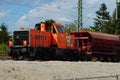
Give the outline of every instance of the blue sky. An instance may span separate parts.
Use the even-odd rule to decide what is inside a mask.
[[[75,22],[73,21],[77,20],[77,5],[78,0],[1,0],[0,3],[0,24],[5,23],[8,25],[8,29],[11,33],[14,30],[19,29],[21,27],[29,28],[33,28],[35,24],[39,22],[44,21],[47,19],[53,19],[59,23],[65,24],[68,23]],[[91,18],[95,18],[95,13],[99,8],[100,4],[105,3],[107,6],[109,12],[110,10],[110,14],[112,14],[116,6],[116,0],[83,0],[83,27],[88,27],[93,25],[93,19]]]

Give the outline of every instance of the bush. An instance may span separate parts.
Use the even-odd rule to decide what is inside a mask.
[[[7,44],[3,43],[1,44],[0,45],[0,54],[5,54],[7,50]]]

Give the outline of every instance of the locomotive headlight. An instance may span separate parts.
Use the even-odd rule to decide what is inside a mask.
[[[12,47],[13,46],[13,42],[11,41],[9,41],[9,47]]]
[[[23,42],[23,46],[27,46],[27,41],[25,39]]]

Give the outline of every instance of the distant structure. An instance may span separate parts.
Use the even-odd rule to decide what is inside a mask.
[[[82,30],[82,0],[78,0],[78,31],[81,30]]]
[[[118,9],[118,8],[120,4],[120,0],[116,0],[116,20],[120,20],[120,18],[118,14],[119,13],[120,13],[120,11]]]

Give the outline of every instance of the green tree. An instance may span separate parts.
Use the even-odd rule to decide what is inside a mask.
[[[109,29],[112,29],[110,28],[110,24],[111,20],[110,22],[111,18],[108,11],[107,12],[107,7],[105,3],[102,3],[100,6],[99,10],[97,11],[96,12],[96,18],[94,20],[94,26],[90,26],[91,30],[99,32],[102,32],[109,33]]]
[[[117,8],[117,15],[116,15],[116,8],[114,11],[112,17],[112,25],[114,32],[112,33],[116,34],[120,34],[120,3],[118,3]],[[117,16],[117,18],[116,20],[116,16]]]
[[[7,43],[9,39],[9,34],[7,26],[5,23],[2,23],[0,26],[0,44],[3,43]]]
[[[50,24],[52,23],[55,23],[55,20],[51,19],[49,19],[44,22]]]
[[[65,31],[65,32],[69,33],[73,31],[76,31],[77,29],[77,23],[75,22],[73,23],[65,24],[65,29],[64,27]]]

